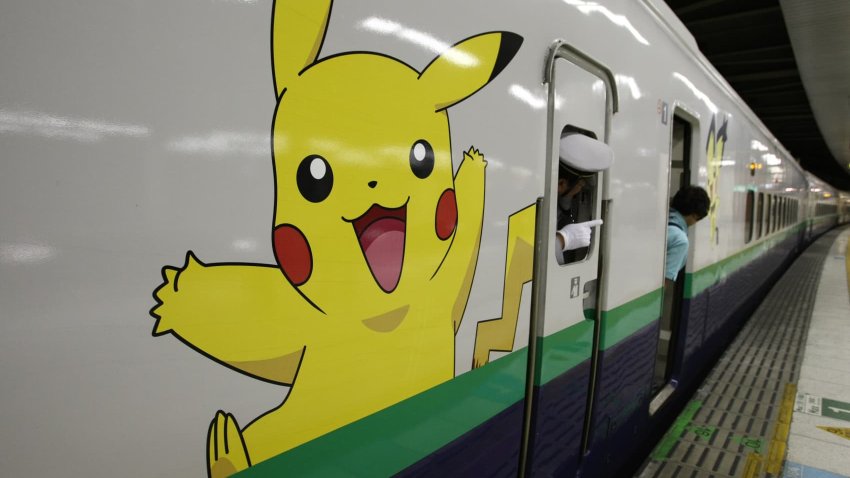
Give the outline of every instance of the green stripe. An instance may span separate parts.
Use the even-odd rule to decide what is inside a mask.
[[[713,285],[723,280],[762,255],[779,243],[803,229],[805,225],[801,223],[777,233],[772,236],[721,261],[706,267],[692,274],[687,274],[685,278],[685,297],[690,298],[695,297]]]
[[[535,378],[535,385],[544,385],[569,370],[589,359],[591,355],[593,335],[593,321],[584,320],[579,323],[545,338],[537,350],[543,350],[538,355],[539,371],[539,376]]]
[[[524,398],[526,363],[526,348],[512,353],[486,366],[471,371],[372,415],[341,428],[256,465],[243,472],[241,476],[387,476],[401,471]]]
[[[602,323],[601,340],[600,347],[605,350],[615,345],[639,330],[660,318],[661,312],[662,290],[659,288],[634,300],[608,311],[602,312]]]

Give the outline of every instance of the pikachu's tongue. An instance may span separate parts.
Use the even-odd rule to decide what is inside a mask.
[[[392,211],[375,205],[362,217],[353,223],[367,264],[371,272],[381,289],[386,292],[392,292],[397,287],[401,274],[404,256],[406,216],[406,206]]]

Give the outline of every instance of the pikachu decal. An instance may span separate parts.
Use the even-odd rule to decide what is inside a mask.
[[[233,416],[220,410],[209,425],[207,454],[210,477],[230,475],[448,380],[454,376],[454,338],[464,314],[477,260],[483,218],[486,162],[482,154],[470,146],[454,175],[447,109],[482,89],[512,60],[523,39],[510,32],[489,32],[466,38],[443,52],[421,71],[386,55],[358,51],[319,58],[332,7],[331,0],[277,0],[272,11],[272,60],[277,103],[271,130],[276,194],[271,240],[277,264],[204,263],[189,251],[183,267],[163,267],[163,284],[154,291],[154,336],[171,334],[212,360],[257,379],[291,387],[283,403],[241,428]]]
[[[727,133],[728,119],[723,122],[719,129],[716,129],[716,117],[713,117],[710,125],[707,139],[706,150],[707,166],[708,168],[707,191],[710,198],[710,205],[708,214],[710,223],[710,242],[715,245],[718,240],[718,235],[717,214],[719,203],[718,183],[722,161],[724,148],[727,141]]]

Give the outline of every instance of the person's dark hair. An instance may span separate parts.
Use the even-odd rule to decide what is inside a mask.
[[[563,162],[559,162],[559,170],[558,175],[559,179],[565,179],[570,186],[574,185],[580,178],[581,176],[577,174],[573,171],[568,168]]]
[[[695,214],[699,220],[707,215],[710,205],[710,200],[706,191],[702,188],[698,186],[685,186],[676,193],[671,202],[671,207],[675,209],[684,216]]]

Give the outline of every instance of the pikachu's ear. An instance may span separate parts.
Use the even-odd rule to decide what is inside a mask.
[[[717,139],[718,141],[722,141],[724,143],[728,140],[727,136],[728,120],[728,118],[719,129],[717,132]]]
[[[293,77],[315,61],[324,39],[332,5],[332,0],[276,0],[273,5],[271,46],[274,81],[277,95],[279,95]]]
[[[508,32],[490,32],[468,38],[456,44],[434,59],[425,69],[420,76],[420,80],[428,90],[434,102],[436,111],[446,109],[472,95],[492,80],[507,66],[518,50],[523,40],[519,35]]]

